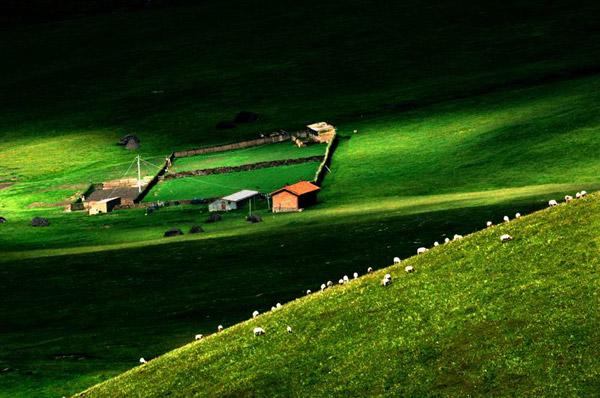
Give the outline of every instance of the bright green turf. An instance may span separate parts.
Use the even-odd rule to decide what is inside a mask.
[[[229,325],[246,318],[256,308],[264,309],[364,265],[383,266],[395,255],[407,256],[417,247],[443,238],[442,234],[465,233],[481,228],[488,218],[498,222],[504,214],[527,213],[578,189],[598,190],[598,130],[600,40],[597,27],[598,2],[573,3],[530,1],[498,5],[488,2],[448,4],[435,0],[400,2],[264,2],[228,0],[197,5],[87,18],[2,31],[0,81],[0,182],[16,180],[18,184],[0,192],[0,214],[10,221],[0,227],[0,288],[5,298],[0,305],[0,369],[11,367],[19,371],[0,374],[0,395],[9,397],[56,396],[73,393],[135,365],[140,356],[153,357],[188,342],[193,334],[213,331],[218,323]],[[145,217],[142,209],[95,217],[60,213],[61,208],[29,208],[33,202],[52,204],[64,202],[91,183],[121,177],[137,152],[158,166],[171,151],[238,141],[281,128],[292,131],[318,119],[333,122],[348,139],[341,139],[317,207],[303,213],[274,216],[259,210],[266,222],[255,226],[244,223],[245,210],[228,214],[222,224],[206,225],[206,234],[163,240],[163,231],[174,226],[186,230],[206,217],[206,207],[172,207]],[[262,120],[224,133],[213,129],[218,120],[230,119],[242,108],[259,112]],[[113,145],[126,132],[142,138],[142,150],[133,153]],[[85,352],[101,359],[80,360],[48,359],[55,353]],[[27,222],[35,215],[49,216],[53,225],[47,229],[28,228]],[[157,170],[145,164],[144,176]]]
[[[260,397],[291,396],[313,397],[436,396],[596,396],[598,391],[600,335],[598,306],[600,230],[600,199],[596,197],[564,205],[487,230],[432,250],[428,253],[339,287],[296,300],[283,308],[235,326],[222,333],[183,347],[80,395],[86,397],[150,397],[169,396]],[[384,273],[391,273],[394,283],[385,289],[378,283]],[[251,330],[258,325],[266,330],[266,336],[254,337]],[[508,232],[515,240],[501,244],[499,237]],[[418,271],[407,276],[402,269],[409,264]],[[356,264],[355,268],[363,274],[367,264]],[[294,334],[284,332],[289,324]]]
[[[175,173],[183,171],[204,169],[228,166],[237,166],[246,164],[277,160],[294,159],[323,155],[327,145],[310,145],[306,147],[300,148],[291,142],[281,142],[283,143],[270,144],[238,150],[194,156],[177,158],[173,163],[169,171]]]
[[[314,179],[319,163],[314,162],[267,168],[224,174],[218,174],[206,176],[190,177],[168,180],[158,184],[145,198],[145,202],[181,200],[179,199],[211,198],[228,195],[244,189],[254,190],[265,193],[271,192],[283,186],[287,183],[292,184],[301,180],[310,181]]]

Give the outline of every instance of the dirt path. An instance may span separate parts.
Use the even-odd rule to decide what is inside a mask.
[[[237,166],[230,166],[206,169],[187,171],[171,174],[167,174],[164,179],[168,180],[194,176],[202,176],[216,174],[222,174],[266,168],[314,162],[322,162],[325,156],[313,156],[309,157],[296,159],[289,159],[254,163]]]

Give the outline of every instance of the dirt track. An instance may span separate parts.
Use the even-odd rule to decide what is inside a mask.
[[[187,171],[171,174],[167,174],[164,179],[167,180],[175,179],[193,176],[202,176],[216,174],[225,174],[235,172],[254,170],[257,169],[299,164],[313,162],[319,162],[323,161],[324,156],[313,156],[304,158],[280,160],[254,163],[238,166],[221,167],[215,168]]]

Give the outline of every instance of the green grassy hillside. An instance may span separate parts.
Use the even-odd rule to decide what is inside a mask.
[[[195,333],[209,334],[220,324],[231,326],[247,318],[254,309],[267,310],[276,302],[287,302],[325,281],[371,266],[379,270],[394,256],[408,257],[419,247],[450,235],[477,231],[489,219],[499,223],[503,215],[526,214],[544,207],[550,198],[557,199],[580,190],[598,191],[600,33],[597,28],[598,3],[546,1],[445,3],[434,0],[393,3],[386,1],[313,1],[294,3],[225,0],[82,18],[6,29],[0,37],[0,75],[0,183],[15,183],[0,192],[0,215],[9,221],[0,225],[0,320],[0,371],[0,396],[45,397],[69,395],[135,367],[140,356],[155,357],[188,343]],[[252,225],[245,222],[246,209],[226,214],[222,223],[206,224],[207,206],[170,207],[146,216],[143,210],[121,211],[96,217],[62,213],[62,206],[91,183],[123,177],[136,154],[158,166],[171,151],[238,141],[282,128],[290,131],[323,119],[339,127],[340,139],[317,206],[299,214],[272,215],[259,207],[264,223]],[[259,112],[261,121],[218,132],[215,123],[233,118],[240,109]],[[141,138],[141,149],[132,153],[114,145],[121,136],[131,133]],[[168,228],[187,230],[200,223],[205,233],[168,239],[161,236]],[[44,230],[27,226],[33,216],[49,217],[51,226]],[[247,158],[239,154],[216,161],[235,164]],[[267,159],[279,157],[282,151],[261,152]],[[248,180],[221,185],[247,188]],[[157,169],[145,164],[142,173],[151,176]]]
[[[213,396],[217,397],[312,396],[597,396],[600,359],[595,354],[600,340],[598,307],[600,223],[595,215],[600,211],[600,199],[596,196],[540,212],[472,235],[431,250],[427,253],[340,286],[296,300],[280,309],[265,314],[183,347],[85,392],[81,397]],[[379,282],[385,272],[393,276],[393,285],[383,288]],[[266,335],[254,337],[251,330],[258,326],[266,329]],[[355,263],[354,269],[364,275],[368,263]],[[515,240],[501,244],[500,236],[508,232]],[[402,268],[408,265],[415,266],[417,273],[406,274]],[[293,329],[292,335],[284,331],[289,324]]]

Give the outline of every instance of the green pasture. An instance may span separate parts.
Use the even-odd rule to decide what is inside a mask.
[[[137,366],[139,357],[154,358],[191,341],[196,333],[211,334],[219,323],[229,327],[278,302],[284,303],[343,275],[388,266],[394,256],[410,257],[418,247],[483,228],[487,219],[499,223],[504,215],[527,214],[545,207],[548,200],[599,189],[600,39],[597,27],[598,3],[546,1],[442,3],[436,0],[399,2],[313,1],[293,3],[223,0],[8,28],[0,36],[0,140],[0,181],[16,184],[0,191],[0,215],[9,220],[0,226],[0,371],[0,397],[49,397],[70,395]],[[284,390],[306,395],[434,395],[593,396],[597,386],[595,293],[596,237],[596,200],[589,199],[494,229],[412,261],[420,271],[409,282],[394,268],[399,283],[388,291],[377,289],[374,278],[302,300],[265,319],[266,339],[250,339],[246,324],[181,352],[182,360],[193,352],[198,359],[164,367],[179,351],[146,367],[148,378],[136,372],[102,387],[93,394],[122,396],[169,391],[174,395],[277,396]],[[142,175],[153,175],[172,151],[236,142],[281,129],[292,130],[322,119],[337,125],[340,139],[316,206],[302,213],[272,215],[258,202],[263,224],[246,223],[247,208],[225,214],[222,223],[206,224],[207,206],[172,206],[146,216],[143,208],[90,217],[82,213],[63,213],[63,208],[91,183],[137,175],[130,162],[139,153],[144,159]],[[147,201],[222,196],[244,188],[269,191],[289,182],[313,178],[318,163],[168,181],[151,191]],[[287,143],[218,155],[177,159],[171,171],[240,164],[306,154],[325,147],[296,148]],[[217,132],[215,123],[232,119],[239,110],[257,111],[262,120]],[[143,144],[132,153],[114,144],[125,134],[136,134]],[[497,232],[515,232],[514,246],[498,246]],[[48,229],[27,226],[33,216],[49,217]],[[184,237],[162,238],[165,229],[182,228]],[[288,321],[298,332],[292,341],[281,332]],[[187,235],[192,225],[203,225],[204,234]]]
[[[315,162],[293,165],[281,166],[224,174],[217,174],[205,176],[179,178],[165,181],[156,185],[144,199],[145,202],[166,201],[200,198],[211,198],[228,195],[244,189],[255,190],[264,193],[269,193],[283,186],[287,183],[292,184],[301,180],[310,181],[314,179],[319,163]]]
[[[303,213],[274,215],[258,209],[265,222],[253,225],[245,222],[246,209],[225,214],[222,223],[202,224],[208,215],[205,206],[171,206],[146,216],[142,208],[92,217],[79,213],[64,214],[52,209],[31,209],[0,227],[2,290],[12,298],[0,307],[2,318],[12,320],[4,335],[0,366],[17,370],[1,375],[0,389],[10,396],[29,396],[35,391],[44,396],[73,393],[137,365],[139,357],[155,357],[190,341],[195,333],[210,334],[218,324],[231,325],[248,318],[253,310],[267,311],[275,302],[285,302],[322,283],[371,266],[378,268],[388,265],[394,256],[409,257],[420,246],[428,246],[456,233],[465,234],[483,228],[487,219],[499,223],[504,215],[525,214],[544,207],[551,198],[559,199],[582,189],[592,192],[599,188],[594,175],[599,163],[587,152],[597,147],[596,78],[545,85],[539,89],[496,94],[431,107],[396,116],[338,126],[342,135],[317,206]],[[27,222],[34,213],[50,217],[51,226],[46,229],[29,228]],[[176,238],[161,238],[164,230],[180,227],[187,235]],[[250,187],[223,183],[222,177],[240,177],[245,172],[214,176],[229,189]],[[535,121],[522,120],[513,128],[515,119],[528,113],[540,115]],[[192,225],[201,224],[206,232],[193,236],[186,233]],[[85,353],[81,360],[56,356]],[[529,172],[519,173],[514,158]],[[282,171],[277,167],[250,172]],[[471,132],[471,139],[464,138],[463,130]],[[510,140],[503,134],[510,129]],[[564,117],[552,117],[559,111]]]
[[[205,169],[229,166],[237,166],[254,163],[290,159],[294,159],[324,155],[326,144],[315,144],[300,148],[290,141],[264,145],[237,150],[186,157],[176,158],[169,170],[170,174],[184,171]]]

